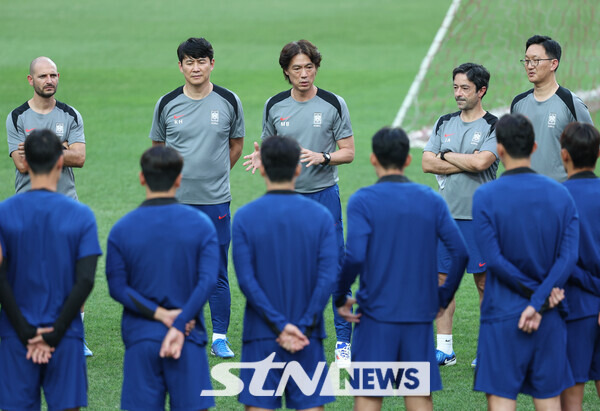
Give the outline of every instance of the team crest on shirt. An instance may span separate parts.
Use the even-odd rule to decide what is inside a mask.
[[[313,121],[313,127],[321,127],[322,121],[322,113],[318,112],[314,112]]]
[[[64,135],[64,123],[60,122],[57,122],[55,126],[55,133],[60,137]]]
[[[555,128],[556,124],[557,117],[556,113],[549,113],[548,120],[548,128]]]
[[[217,110],[212,110],[210,119],[211,121],[211,125],[218,125],[219,123],[219,111]]]
[[[476,131],[473,136],[471,141],[471,145],[477,145],[480,143],[481,137],[481,133],[480,131]]]

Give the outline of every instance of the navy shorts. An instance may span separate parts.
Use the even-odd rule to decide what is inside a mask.
[[[480,327],[474,390],[515,400],[520,392],[538,399],[550,398],[560,395],[562,391],[575,384],[566,354],[567,336],[565,323],[556,310],[544,312],[539,329],[530,335],[518,329],[519,317],[493,322],[481,322]]]
[[[467,273],[475,274],[484,272],[487,270],[485,261],[481,255],[475,235],[475,226],[471,220],[455,220],[462,234],[466,244],[468,253],[468,261],[466,269]],[[449,270],[451,258],[450,253],[441,241],[439,241],[437,249],[438,267],[438,273],[447,273]]]
[[[87,379],[86,364],[82,349],[82,339],[71,337],[63,337],[57,347],[48,364],[40,365],[26,359],[27,348],[15,337],[7,337],[1,339],[0,346],[0,409],[40,409],[40,387],[42,387],[49,410],[60,410],[87,406]]]
[[[165,408],[165,396],[168,391],[170,400],[170,409],[175,410],[192,409],[197,410],[215,406],[214,398],[209,396],[201,396],[202,390],[212,390],[205,346],[201,346],[188,341],[184,344],[180,358],[176,360],[171,358],[159,358],[161,342],[152,341],[141,341],[126,349],[124,359],[123,373],[124,373],[121,402],[121,408],[128,410],[152,410]]]
[[[590,380],[600,380],[600,327],[598,324],[598,315],[591,316],[567,322],[567,354],[574,378],[576,383],[584,383]]]
[[[321,340],[315,339],[310,339],[310,344],[300,351],[292,354],[280,347],[274,339],[263,339],[242,343],[242,363],[263,361],[274,352],[275,356],[273,362],[288,362],[297,361],[311,381],[320,361],[326,362],[323,346]],[[304,395],[292,377],[288,379],[285,389],[286,408],[300,409],[316,407],[335,401],[335,396],[320,396],[321,389],[325,380],[328,368],[325,364],[321,377],[312,395]],[[246,405],[270,409],[282,408],[282,397],[273,395],[267,396],[254,396],[249,392],[250,383],[255,373],[254,369],[241,369],[240,378],[244,383],[244,388],[239,397],[239,402]],[[284,369],[271,369],[264,380],[264,384],[259,389],[276,391],[281,380]]]
[[[430,391],[437,391],[442,389],[442,383],[438,365],[435,356],[435,352],[432,323],[392,323],[380,322],[363,314],[359,322],[355,326],[353,335],[352,356],[352,361],[361,362],[409,362],[425,361],[430,363]]]

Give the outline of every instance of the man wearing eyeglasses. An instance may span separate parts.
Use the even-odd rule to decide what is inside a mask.
[[[521,62],[524,66],[529,80],[535,87],[515,97],[511,105],[511,113],[520,113],[526,116],[532,122],[535,133],[535,140],[538,147],[531,157],[531,166],[533,170],[561,182],[568,178],[561,159],[559,138],[563,130],[569,123],[576,121],[593,124],[589,111],[583,101],[569,90],[559,85],[556,80],[556,72],[559,66],[561,55],[561,47],[559,43],[547,36],[535,35],[527,40],[525,57]]]

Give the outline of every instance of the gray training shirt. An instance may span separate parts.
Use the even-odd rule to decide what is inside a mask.
[[[538,147],[531,157],[531,168],[538,172],[562,183],[568,178],[560,156],[560,136],[565,127],[571,122],[576,121],[593,124],[589,111],[583,101],[569,90],[560,86],[556,93],[546,101],[540,102],[535,99],[532,89],[515,97],[511,105],[511,113],[519,113],[524,115],[532,122]]]
[[[463,122],[460,117],[460,111],[440,117],[437,121],[429,140],[424,150],[436,154],[440,152],[450,152],[466,154],[472,154],[476,151],[490,151],[496,156],[496,161],[487,169],[479,173],[462,172],[438,177],[440,195],[447,201],[453,219],[461,219],[472,220],[472,201],[475,190],[481,185],[495,179],[499,161],[497,151],[497,145],[495,131],[496,117],[488,112],[481,118],[472,122]]]
[[[56,100],[56,105],[49,114],[41,114],[32,110],[27,102],[12,111],[7,117],[6,124],[9,155],[18,149],[19,143],[24,142],[27,135],[36,129],[48,129],[56,133],[61,142],[67,142],[69,146],[74,143],[85,143],[83,120],[79,112],[72,107]],[[74,199],[78,199],[75,187],[75,181],[72,167],[63,167],[62,173],[57,186],[57,191]],[[31,185],[29,174],[20,173],[15,167],[15,192],[19,193],[30,190]]]
[[[162,142],[178,151],[184,158],[181,187],[176,191],[176,197],[181,203],[197,205],[211,205],[225,203],[231,201],[229,174],[230,170],[229,139],[243,138],[245,134],[244,117],[241,102],[233,92],[213,84],[213,91],[207,96],[200,100],[191,99],[184,94],[182,86],[160,98],[155,108],[150,137],[153,141]]]
[[[316,96],[306,102],[298,102],[291,97],[291,90],[284,91],[270,98],[265,104],[263,115],[263,127],[261,140],[271,135],[286,136],[295,139],[302,147],[315,152],[335,152],[337,140],[349,137],[353,135],[348,109],[344,100],[341,97],[319,88]],[[300,193],[313,193],[323,190],[336,184],[338,180],[337,167],[328,165],[324,166],[319,165],[308,167],[303,166],[301,174],[296,182],[295,190]]]

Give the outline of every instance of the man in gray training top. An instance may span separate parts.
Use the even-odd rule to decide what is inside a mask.
[[[569,123],[576,121],[593,124],[592,120],[588,110],[583,101],[569,90],[559,85],[556,80],[556,72],[559,66],[562,51],[559,43],[547,36],[534,35],[526,41],[525,57],[521,62],[524,66],[529,80],[535,87],[516,96],[511,105],[511,113],[520,113],[526,116],[533,124],[537,149],[531,156],[531,166],[533,170],[561,182],[568,178],[561,159],[560,136],[563,130]]]
[[[472,220],[472,200],[474,192],[480,185],[495,179],[499,161],[496,149],[495,125],[497,118],[482,108],[482,99],[487,92],[490,76],[489,72],[482,66],[474,63],[464,63],[453,70],[454,96],[460,111],[442,116],[437,121],[423,153],[422,166],[424,172],[436,174],[440,193],[447,202],[452,216],[456,221],[467,245],[469,256],[466,272],[473,273],[481,304],[485,282],[486,265],[477,246]],[[439,366],[448,366],[456,363],[456,356],[453,350],[452,333],[452,326],[455,303],[454,299],[440,318],[436,319],[437,335],[437,346],[436,355]],[[449,252],[441,242],[438,246],[438,267],[440,285],[446,281],[450,258]],[[471,365],[477,364],[475,359]]]
[[[25,155],[24,141],[27,136],[35,130],[49,129],[55,133],[61,141],[64,148],[63,153],[64,163],[62,171],[57,187],[57,192],[64,194],[76,200],[78,199],[72,167],[82,168],[86,158],[86,150],[83,121],[79,112],[72,107],[55,99],[54,95],[57,90],[60,75],[54,62],[47,57],[38,57],[31,62],[27,78],[34,91],[32,98],[12,111],[7,117],[6,124],[9,153],[15,165],[15,193],[21,193],[29,190],[31,186],[30,178],[27,165],[24,161]],[[93,356],[92,352],[87,346],[84,339],[83,351],[86,356]],[[84,317],[83,306],[81,312],[82,322]]]
[[[338,184],[337,165],[349,163],[354,160],[354,139],[348,109],[344,99],[337,95],[319,88],[314,83],[321,61],[321,55],[316,46],[304,39],[286,44],[280,52],[279,63],[285,78],[293,87],[276,95],[266,101],[263,116],[262,139],[274,135],[291,137],[298,141],[302,149],[300,161],[304,166],[295,186],[295,191],[323,204],[334,216],[339,251],[340,267],[344,257],[344,243],[341,205]],[[334,308],[334,319],[337,337],[336,350],[336,362],[341,366],[348,366],[351,358],[350,352],[351,324],[345,321]],[[254,142],[254,153],[244,157],[248,160],[244,165],[255,170],[259,167],[260,157],[258,144]]]
[[[57,135],[63,144],[64,148],[64,165],[60,179],[58,183],[57,191],[77,200],[75,186],[74,175],[71,167],[83,167],[86,155],[83,121],[79,112],[72,107],[55,99],[59,78],[56,64],[50,59],[46,57],[38,57],[31,62],[27,78],[34,91],[33,97],[10,113],[7,118],[6,124],[9,153],[15,165],[15,192],[19,193],[29,190],[31,185],[27,167],[23,161],[25,157],[24,144],[25,138],[34,130],[49,129]]]
[[[228,252],[231,237],[230,210],[231,199],[229,178],[230,170],[241,156],[245,132],[242,105],[236,94],[210,82],[210,76],[215,64],[213,47],[205,38],[190,38],[178,46],[179,68],[185,79],[185,84],[160,98],[156,104],[150,136],[153,145],[166,145],[178,151],[184,158],[181,186],[175,194],[180,203],[191,205],[208,215],[217,230],[220,252],[219,276],[215,290],[209,299],[213,327],[212,354],[222,358],[230,358],[234,356],[226,336],[229,324],[231,299],[227,272]]]

